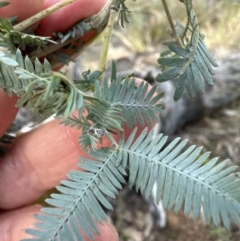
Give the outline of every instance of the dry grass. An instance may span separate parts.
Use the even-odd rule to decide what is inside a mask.
[[[163,41],[170,38],[169,37],[166,30],[169,29],[169,25],[166,19],[164,11],[160,0],[152,0],[144,1],[139,0],[135,1],[128,1],[127,4],[132,13],[129,16],[130,23],[126,25],[126,28],[120,31],[117,29],[114,33],[118,40],[124,43],[126,47],[137,52],[143,52],[147,49],[152,49],[153,46],[156,46]],[[230,49],[238,47],[240,42],[240,29],[239,25],[240,15],[240,1],[212,0],[194,0],[193,4],[198,17],[201,31],[206,37],[206,42],[209,47],[216,50],[221,47],[221,48]],[[182,3],[176,0],[169,0],[168,2],[171,13],[174,20],[179,20],[186,23],[186,15],[184,7]]]

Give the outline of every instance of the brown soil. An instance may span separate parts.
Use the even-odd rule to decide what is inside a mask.
[[[119,235],[119,241],[240,241],[240,233],[238,228],[234,227],[231,232],[228,231],[222,228],[217,228],[213,226],[207,226],[200,220],[194,220],[185,217],[181,214],[177,216],[173,211],[167,213],[167,226],[163,229],[156,226],[154,219],[148,209],[148,204],[137,193],[124,189],[119,196],[117,200],[114,212],[110,214],[111,219]]]

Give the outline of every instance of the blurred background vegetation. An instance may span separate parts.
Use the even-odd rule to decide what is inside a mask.
[[[158,45],[163,41],[169,39],[169,36],[166,30],[170,28],[160,0],[150,0],[146,1],[138,0],[133,0],[131,1],[125,1],[131,12],[128,16],[129,22],[123,30],[119,31],[117,27],[114,32],[114,36],[121,40],[124,45],[130,49],[139,52],[147,51],[146,49],[152,50],[153,47]],[[219,48],[235,48],[239,46],[240,40],[240,1],[235,0],[193,0],[193,5],[199,20],[200,30],[206,37],[206,42],[210,49],[216,50]],[[167,1],[174,23],[178,20],[184,23],[187,21],[184,5],[178,0]]]
[[[126,0],[126,4],[131,13],[127,15],[129,23],[126,23],[124,28],[116,24],[114,28],[111,45],[108,58],[109,60],[132,56],[134,54],[157,53],[158,55],[151,62],[157,65],[157,60],[159,53],[163,51],[164,47],[161,43],[172,38],[167,34],[170,29],[162,4],[161,0]],[[222,55],[228,54],[228,51],[233,51],[240,49],[239,45],[240,41],[240,0],[192,0],[199,22],[200,30],[205,36],[205,42],[216,58]],[[92,69],[97,69],[100,49],[103,39],[100,34],[99,39],[90,46],[86,51],[81,54],[80,59],[83,60],[78,63],[81,71]],[[174,23],[180,21],[185,24],[187,20],[186,12],[183,4],[178,0],[169,0],[167,1]]]

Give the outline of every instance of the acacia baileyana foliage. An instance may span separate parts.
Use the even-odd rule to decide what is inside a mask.
[[[212,66],[216,67],[218,66],[211,54],[208,50],[204,42],[204,35],[200,33],[197,18],[193,9],[192,5],[192,1],[186,0],[187,1],[182,1],[186,6],[188,21],[187,25],[185,26],[178,22],[176,26],[176,30],[181,44],[177,44],[176,41],[171,41],[166,43],[170,50],[162,54],[158,61],[159,63],[164,69],[163,73],[158,75],[156,79],[158,82],[162,82],[175,79],[176,77],[178,81],[174,97],[176,101],[180,99],[184,91],[186,85],[188,92],[190,96],[195,97],[197,88],[203,93],[205,92],[204,79],[209,85],[213,85],[213,81],[211,76],[214,72]],[[188,36],[190,39],[188,42]],[[188,35],[189,32],[190,37]]]
[[[88,158],[80,157],[78,165],[83,171],[73,170],[68,173],[66,180],[62,180],[60,185],[56,187],[58,194],[53,194],[45,201],[54,207],[42,208],[42,213],[35,215],[37,221],[34,228],[25,231],[34,237],[25,240],[42,240],[46,241],[61,240],[74,240],[83,241],[83,236],[79,231],[79,227],[92,241],[98,230],[96,224],[108,219],[104,210],[113,208],[107,197],[115,198],[125,182],[128,174],[128,186],[148,197],[151,193],[155,182],[157,185],[156,202],[163,201],[163,206],[167,209],[174,209],[177,214],[181,208],[186,216],[190,214],[194,218],[198,218],[202,209],[206,223],[222,224],[229,230],[232,222],[240,225],[240,181],[236,173],[237,166],[227,166],[227,160],[219,163],[218,158],[209,159],[210,152],[201,154],[201,147],[197,148],[193,146],[186,148],[187,141],[181,141],[177,138],[167,145],[167,137],[160,134],[153,138],[153,130],[145,129],[138,135],[136,126],[153,126],[154,121],[159,121],[158,115],[163,110],[159,102],[164,94],[156,92],[157,86],[153,86],[148,93],[149,84],[143,82],[137,87],[134,77],[117,75],[115,63],[112,64],[112,73],[110,78],[102,78],[102,73],[98,71],[88,71],[83,73],[83,77],[74,84],[60,72],[54,72],[50,63],[47,59],[43,61],[23,54],[23,50],[29,50],[34,46],[40,49],[45,49],[54,44],[50,39],[15,31],[10,20],[0,18],[0,85],[11,97],[14,93],[19,97],[17,107],[25,107],[37,114],[39,123],[54,114],[61,124],[82,130],[82,134],[79,138],[79,147],[85,150],[92,157]],[[164,71],[157,77],[157,81],[165,81],[177,77],[178,82],[174,98],[177,100],[181,97],[186,86],[190,95],[194,97],[196,87],[204,92],[204,80],[212,86],[212,66],[217,66],[204,43],[204,37],[199,31],[198,23],[190,0],[182,0],[186,7],[188,19],[187,26],[177,23],[176,30],[179,39],[167,43],[169,50],[158,60]],[[59,38],[57,44],[74,39],[78,33],[82,36],[85,31],[89,31],[89,21],[83,21],[72,28],[65,34],[55,34]],[[120,21],[123,26],[129,12],[124,0],[112,0],[116,8],[120,8]],[[113,146],[98,148],[98,144],[102,138],[108,138]],[[133,130],[129,137],[125,137],[123,127],[125,123]],[[12,138],[6,134],[1,139],[1,143],[7,144],[12,142]],[[122,133],[120,139],[117,143],[113,137],[118,132]],[[0,7],[4,7],[7,2],[1,2]],[[190,41],[186,42],[187,34]]]

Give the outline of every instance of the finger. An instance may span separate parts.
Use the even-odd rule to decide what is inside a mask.
[[[9,97],[1,88],[0,91],[0,137],[3,135],[10,126],[14,119],[16,115],[18,109],[15,106],[15,105],[17,98],[15,97]]]
[[[67,172],[72,169],[76,169],[76,163],[79,157],[83,155],[78,145],[78,136],[80,132],[74,128],[65,127],[64,125],[59,125],[56,120],[33,131],[21,136],[17,140],[11,150],[0,162],[0,208],[7,209],[15,208],[29,203],[35,200],[47,190],[58,184],[60,180],[64,179]]]
[[[66,178],[66,173],[73,169],[77,169],[76,163],[77,163],[80,157],[87,156],[80,148],[78,144],[78,137],[82,133],[75,128],[66,127],[58,123],[58,121],[52,121],[52,122],[42,126],[35,130],[19,137],[6,156],[0,161],[0,208],[5,209],[10,209],[19,207],[31,203],[37,199],[46,191],[59,184],[59,181]],[[107,146],[108,140],[105,139],[103,144]]]
[[[37,13],[43,9],[43,1],[45,0],[8,0],[9,4],[10,3],[8,6],[1,8],[0,9],[0,16],[8,18],[7,17],[17,16],[19,21],[21,21]]]
[[[22,239],[31,238],[31,236],[27,234],[24,230],[27,228],[34,228],[34,224],[37,220],[32,216],[35,214],[40,212],[40,206],[38,205],[33,205],[35,206],[26,207],[19,209],[2,213],[0,215],[0,240],[3,241],[18,241]],[[116,232],[112,225],[108,224],[110,223],[105,222],[104,225],[97,225],[100,233],[100,235],[96,235],[95,238],[96,241],[107,241],[105,240],[117,241],[118,237]],[[90,239],[88,239],[85,235],[85,241],[90,241]]]
[[[37,31],[38,34],[44,36],[48,36],[52,35],[53,32],[65,31],[66,30],[76,23],[82,19],[90,16],[96,13],[104,6],[105,2],[105,0],[77,0],[71,4],[64,7],[58,10],[52,14],[48,16],[41,21]],[[45,9],[55,4],[61,0],[45,0],[44,6],[44,10]]]

